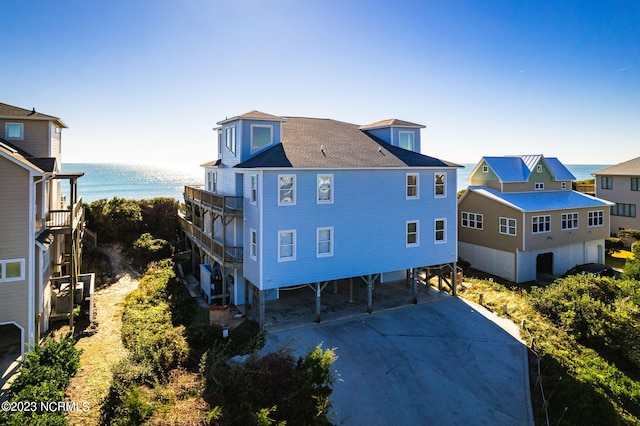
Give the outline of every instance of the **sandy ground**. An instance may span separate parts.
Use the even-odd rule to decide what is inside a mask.
[[[80,336],[76,346],[84,351],[80,359],[81,366],[78,373],[71,381],[66,393],[66,400],[73,403],[77,402],[81,409],[68,412],[69,424],[76,425],[99,425],[100,407],[103,400],[107,395],[112,376],[111,367],[127,355],[127,350],[122,346],[121,335],[122,315],[125,296],[137,287],[140,278],[123,264],[122,256],[118,247],[109,247],[104,249],[110,258],[116,282],[97,291],[94,296],[94,303],[96,319],[92,327],[93,332]]]

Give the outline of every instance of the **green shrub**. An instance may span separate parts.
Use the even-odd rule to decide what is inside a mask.
[[[150,233],[143,233],[138,239],[134,241],[132,250],[137,267],[146,267],[151,262],[160,260],[171,257],[173,253],[173,248],[168,241],[154,238]]]
[[[606,239],[605,240],[605,250],[608,255],[611,255],[617,251],[619,251],[625,249],[625,245],[624,244],[620,238],[611,237]]]

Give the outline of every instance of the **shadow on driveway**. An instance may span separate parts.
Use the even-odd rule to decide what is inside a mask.
[[[479,425],[534,425],[529,392],[527,349],[524,344],[490,320],[493,314],[478,311],[485,309],[460,299],[451,297],[430,300],[416,305],[405,305],[381,311],[292,328],[268,332],[265,351],[274,350],[288,343],[297,355],[301,355],[322,342],[324,348],[335,348],[338,358],[334,366],[340,377],[334,388],[331,399],[335,413],[334,423],[349,425]]]

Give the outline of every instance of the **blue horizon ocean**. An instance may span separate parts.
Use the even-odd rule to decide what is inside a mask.
[[[199,166],[161,166],[109,163],[62,163],[62,172],[84,172],[84,176],[78,180],[78,193],[86,204],[99,199],[109,199],[116,197],[131,199],[148,199],[158,197],[168,197],[183,201],[183,189],[185,185],[204,185],[204,170]],[[575,164],[566,166],[578,180],[593,179],[592,173],[610,166],[598,164]],[[475,164],[463,163],[464,169],[458,169],[457,182],[457,190],[464,189],[469,185],[467,179]],[[63,186],[61,191],[68,194],[68,189]]]

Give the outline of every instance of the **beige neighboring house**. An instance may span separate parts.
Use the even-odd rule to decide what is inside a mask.
[[[640,203],[640,157],[638,157],[627,161],[598,171],[592,174],[596,177],[595,189],[597,197],[610,201],[615,204],[611,207],[611,217],[610,230],[611,234],[617,235],[620,230],[625,229],[633,229],[640,230],[640,219],[637,215],[637,207]]]
[[[2,210],[0,217],[0,334],[13,340],[17,336],[23,342],[21,352],[23,356],[29,345],[37,343],[48,328],[50,316],[60,314],[63,319],[69,311],[70,291],[71,285],[77,284],[80,269],[84,215],[81,199],[77,196],[77,181],[84,173],[64,173],[60,172],[61,158],[61,132],[66,126],[59,118],[43,114],[38,112],[0,103],[0,178],[2,182],[0,193],[0,203]]]
[[[526,156],[483,157],[470,174],[469,179],[471,184],[458,200],[458,225],[459,257],[471,263],[474,268],[514,282],[526,282],[560,275],[578,264],[604,261],[604,241],[609,235],[609,208],[612,203],[572,190],[570,185],[576,178],[557,158],[549,158],[542,155],[524,155]]]

